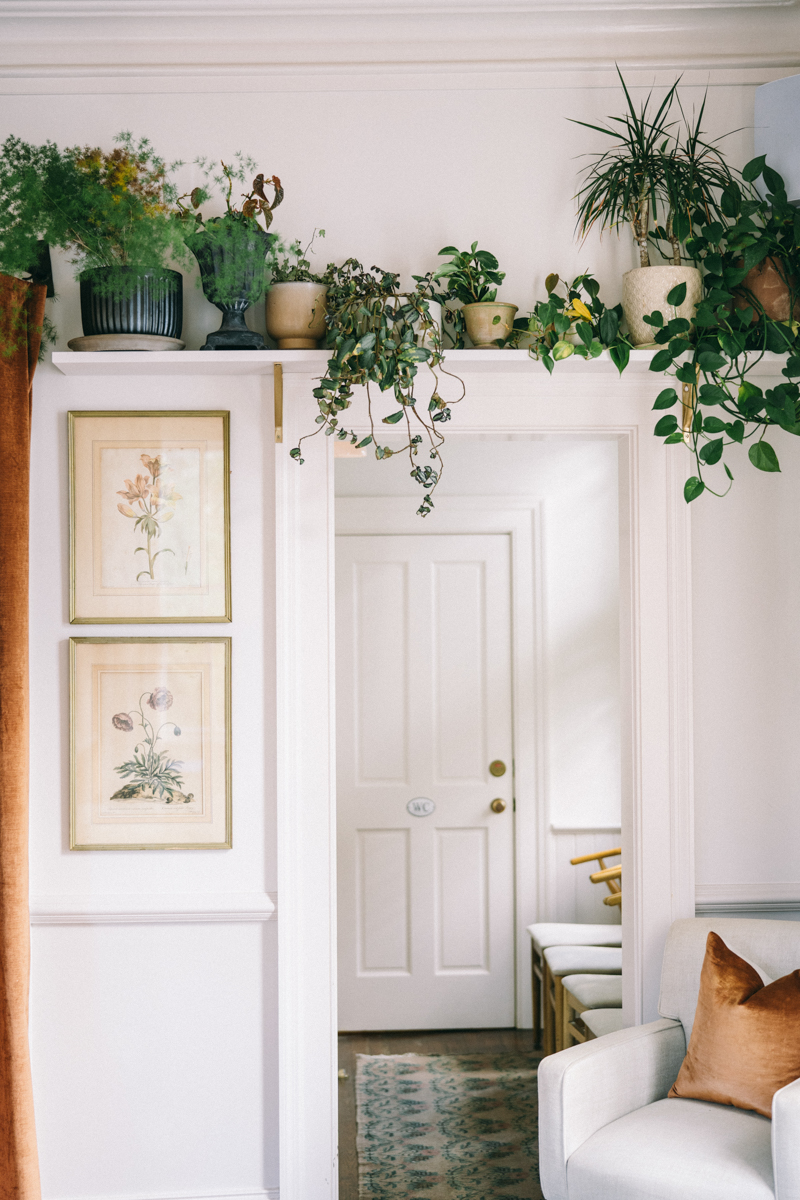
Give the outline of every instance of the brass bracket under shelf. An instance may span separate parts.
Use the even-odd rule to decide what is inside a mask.
[[[273,363],[273,370],[274,414],[275,432],[275,443],[282,443],[283,439],[283,367],[281,363]]]

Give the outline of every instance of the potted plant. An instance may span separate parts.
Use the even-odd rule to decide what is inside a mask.
[[[303,249],[299,240],[292,243],[283,255],[278,252],[272,265],[270,283],[266,298],[266,325],[268,334],[276,341],[279,349],[314,349],[326,330],[325,322],[327,285],[322,274],[313,272],[308,255],[313,252],[313,244],[316,236],[325,237],[325,230],[315,230],[308,245]]]
[[[680,247],[692,236],[693,224],[713,221],[720,216],[719,196],[733,177],[717,147],[703,140],[701,127],[705,100],[695,123],[690,127],[680,109],[684,129],[676,133],[678,122],[670,120],[673,103],[679,103],[676,80],[651,118],[652,91],[637,112],[624,80],[618,68],[628,110],[621,117],[610,117],[611,126],[574,122],[612,138],[613,145],[595,157],[585,170],[585,181],[578,193],[578,229],[584,237],[597,224],[601,230],[630,225],[639,254],[640,266],[623,274],[623,308],[633,345],[650,343],[653,333],[642,317],[658,309],[666,319],[691,320],[701,294],[701,277],[696,265],[684,265]],[[651,265],[649,247],[664,241],[670,245],[670,265]]]
[[[447,246],[438,252],[440,256],[450,256],[450,261],[432,273],[432,280],[446,280],[450,297],[460,301],[467,332],[476,349],[499,349],[511,334],[517,306],[496,300],[497,289],[505,278],[505,273],[499,271],[499,262],[490,252],[478,250],[478,243],[474,241],[468,251],[458,251],[454,246]]]
[[[238,206],[231,201],[234,183],[244,184],[257,167],[253,160],[237,153],[234,165],[222,162],[220,175],[202,159],[198,161],[209,183],[224,189],[226,210],[222,216],[204,218],[199,208],[210,199],[211,187],[196,187],[191,193],[178,197],[178,215],[186,227],[185,240],[197,259],[204,295],[224,314],[220,328],[208,335],[202,350],[265,349],[262,335],[249,329],[245,320],[246,310],[262,298],[266,289],[269,251],[276,236],[267,232],[272,222],[274,210],[282,201],[284,192],[278,176],[267,178],[260,172],[254,175],[249,191],[242,194],[242,203]],[[273,188],[272,201],[267,198],[266,187]]]
[[[607,307],[599,296],[599,284],[590,273],[584,273],[568,284],[554,273],[547,276],[545,283],[547,299],[536,303],[528,317],[515,320],[513,333],[507,344],[511,346],[526,345],[532,358],[541,360],[551,374],[555,363],[570,357],[597,358],[605,348],[620,372],[627,366],[632,346],[628,338],[621,332],[622,306]],[[556,289],[563,286],[564,296],[559,295]]]
[[[463,399],[464,386],[455,400],[446,402],[439,393],[440,375],[444,374],[441,324],[436,314],[437,303],[431,274],[415,278],[416,288],[408,293],[400,290],[398,275],[375,267],[366,270],[353,258],[338,267],[331,264],[325,274],[327,285],[326,341],[330,354],[325,374],[314,391],[319,409],[315,434],[305,435],[289,453],[302,464],[302,441],[321,432],[361,448],[373,445],[376,458],[382,460],[407,452],[412,476],[426,492],[418,512],[423,516],[430,512],[443,465],[440,452],[444,439],[440,426],[451,418],[451,405]],[[341,423],[344,412],[352,406],[356,388],[364,387],[371,433],[362,438]],[[426,365],[434,388],[424,412],[415,390],[419,367]],[[371,384],[383,392],[391,392],[397,408],[382,417],[376,417]],[[400,448],[383,444],[378,425],[400,426],[406,440]],[[419,458],[423,452],[429,461],[423,465]]]
[[[704,267],[703,292],[692,323],[679,315],[666,318],[660,308],[644,316],[658,350],[650,362],[650,371],[671,376],[682,386],[662,388],[652,407],[660,414],[653,432],[668,444],[686,444],[694,458],[697,472],[685,481],[684,498],[689,503],[707,491],[715,495],[727,494],[734,476],[724,457],[726,449],[749,442],[748,459],[755,468],[769,473],[781,471],[778,456],[765,434],[773,426],[800,437],[800,320],[798,314],[800,267],[800,216],[788,200],[783,178],[767,165],[763,156],[749,162],[742,172],[744,187],[732,179],[720,196],[720,216],[694,228],[686,246],[690,255]],[[576,325],[585,348],[557,349],[558,344],[547,340],[544,322],[553,311],[553,331],[563,330],[569,317],[549,290],[554,276],[548,278],[548,299],[534,307],[539,319],[535,353],[551,371],[555,362],[574,353],[596,356],[595,341],[610,354],[622,373],[630,355],[622,346],[617,309],[607,309],[586,280],[592,325],[590,344],[588,322],[571,293],[568,302],[585,320]],[[755,383],[751,375],[767,351],[781,356],[783,381],[765,391]],[[756,268],[771,260],[782,290],[765,305],[751,286]],[[707,472],[717,465],[724,471],[723,492],[710,486]],[[762,178],[763,199],[747,186]]]
[[[32,271],[42,256],[42,243],[71,252],[80,283],[82,320],[85,336],[130,335],[179,339],[182,322],[182,275],[166,266],[169,261],[188,262],[181,231],[170,210],[176,195],[165,164],[154,152],[147,138],[135,142],[130,133],[121,133],[112,152],[90,147],[61,149],[51,142],[37,146],[9,136],[0,150],[0,269],[13,275]]]

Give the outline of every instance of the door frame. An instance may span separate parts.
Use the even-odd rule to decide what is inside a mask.
[[[652,436],[652,380],[645,362],[634,362],[622,381],[602,364],[582,364],[550,381],[538,371],[507,371],[498,352],[498,368],[477,369],[469,381],[469,396],[458,409],[459,437],[613,437],[619,444],[623,767],[622,841],[626,866],[623,923],[624,994],[626,1021],[636,1024],[655,1016],[664,941],[672,919],[694,915],[691,666],[691,587],[689,513],[682,495],[689,457],[677,447],[666,448]],[[308,374],[297,371],[286,378],[283,414],[284,444],[276,448],[276,679],[279,947],[278,979],[281,1179],[281,1200],[333,1200],[338,1194],[337,1122],[334,631],[333,626],[334,512],[332,440],[319,437],[304,445],[305,466],[291,462],[285,448],[314,426],[316,410]]]
[[[360,498],[337,497],[335,501],[335,534],[349,536],[413,535],[418,536],[490,534],[508,535],[510,545],[511,589],[512,721],[514,816],[514,914],[515,1010],[517,1027],[531,1027],[530,944],[525,927],[547,908],[548,865],[545,833],[547,816],[544,805],[543,704],[541,561],[541,499],[529,497],[487,496],[448,496],[437,499],[435,527],[422,523],[406,497],[372,497],[367,508]]]

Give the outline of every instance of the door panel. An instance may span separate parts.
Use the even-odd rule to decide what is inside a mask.
[[[514,1025],[513,790],[511,727],[510,563],[507,535],[421,535],[337,538],[337,680],[340,1028],[354,1031]],[[509,769],[501,779],[487,772],[491,760],[502,759]],[[493,797],[503,798],[507,809],[498,815],[489,808]]]

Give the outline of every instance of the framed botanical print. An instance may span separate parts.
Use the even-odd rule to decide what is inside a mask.
[[[175,410],[167,412],[69,412],[70,512],[70,622],[75,623],[132,623],[217,622],[230,621],[229,412]]]
[[[216,849],[231,848],[231,789],[230,638],[86,638],[70,638],[70,702],[71,762],[70,850]]]

